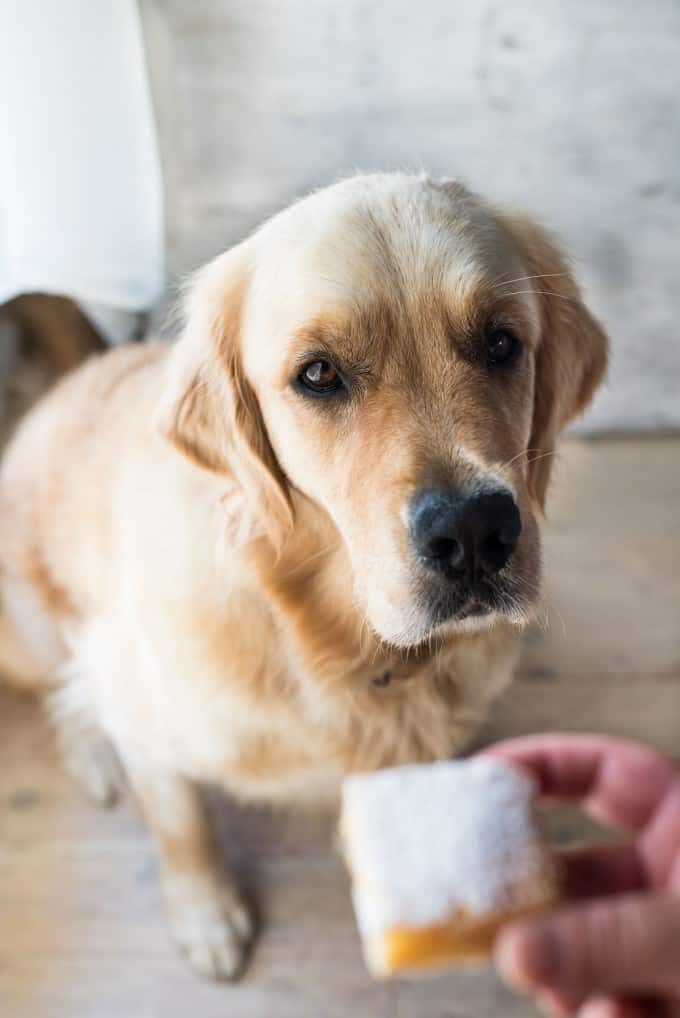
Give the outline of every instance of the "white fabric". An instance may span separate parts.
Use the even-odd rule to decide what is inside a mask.
[[[79,305],[81,310],[99,333],[112,344],[119,344],[140,336],[143,330],[144,315],[98,302],[80,300]]]
[[[130,312],[146,309],[157,299],[163,284],[163,228],[161,174],[138,8],[133,0],[2,0],[0,19],[0,303],[24,292],[39,291],[70,296],[80,301]]]

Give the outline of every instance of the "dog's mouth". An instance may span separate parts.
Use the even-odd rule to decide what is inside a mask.
[[[369,622],[380,641],[396,650],[401,649],[412,655],[422,650],[428,654],[443,639],[459,634],[479,632],[489,629],[503,619],[516,626],[522,628],[536,617],[536,606],[533,600],[524,596],[525,584],[518,578],[513,581],[466,592],[442,586],[433,590],[431,586],[421,590],[414,600],[408,628],[388,631]]]
[[[467,624],[465,628],[469,627],[470,623],[489,623],[500,616],[518,623],[527,617],[531,607],[520,593],[521,583],[510,575],[506,577],[500,577],[492,584],[482,580],[469,590],[462,590],[454,586],[443,585],[432,591],[431,589],[420,598],[428,625],[429,635],[443,627],[455,627],[459,624]]]
[[[473,599],[470,603],[466,605],[452,617],[451,622],[460,622],[473,619],[481,619],[492,614],[494,610],[491,606],[475,599]]]

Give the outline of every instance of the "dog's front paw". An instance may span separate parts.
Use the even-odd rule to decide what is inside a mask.
[[[195,971],[202,976],[221,981],[235,980],[243,969],[248,947],[253,935],[253,923],[247,908],[232,892],[226,890],[214,897],[197,899],[169,905],[171,927],[174,939]]]

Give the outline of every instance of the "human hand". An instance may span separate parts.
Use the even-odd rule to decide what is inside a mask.
[[[588,814],[604,824],[634,833],[634,840],[566,852],[563,856],[566,905],[543,915],[514,922],[503,929],[496,942],[495,959],[501,974],[514,989],[535,995],[546,1010],[559,1016],[577,1011],[584,1018],[648,1018],[680,1016],[680,765],[643,745],[604,737],[551,734],[501,742],[485,752],[529,771],[538,782],[542,797],[556,801],[578,800]]]

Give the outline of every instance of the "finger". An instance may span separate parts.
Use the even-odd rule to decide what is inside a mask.
[[[670,1018],[669,1014],[662,1001],[651,999],[642,999],[607,997],[598,997],[589,999],[578,1012],[578,1018],[666,1018]]]
[[[653,814],[677,773],[675,764],[652,749],[638,744],[600,736],[551,734],[529,737],[498,743],[484,752],[530,771],[537,778],[542,796],[581,800],[588,812],[603,822],[632,830],[642,829]]]
[[[680,891],[680,769],[670,784],[640,840],[640,854],[647,871],[656,885],[676,888]]]
[[[510,984],[519,989],[539,991],[545,989],[586,996],[609,991],[654,992],[670,988],[677,976],[680,935],[680,901],[665,895],[632,894],[578,905],[512,924],[501,931],[496,944],[495,959],[501,973]]]
[[[561,881],[565,897],[570,900],[577,900],[631,892],[645,887],[645,877],[637,850],[633,844],[599,845],[584,849],[568,850],[558,856],[560,869]]]

